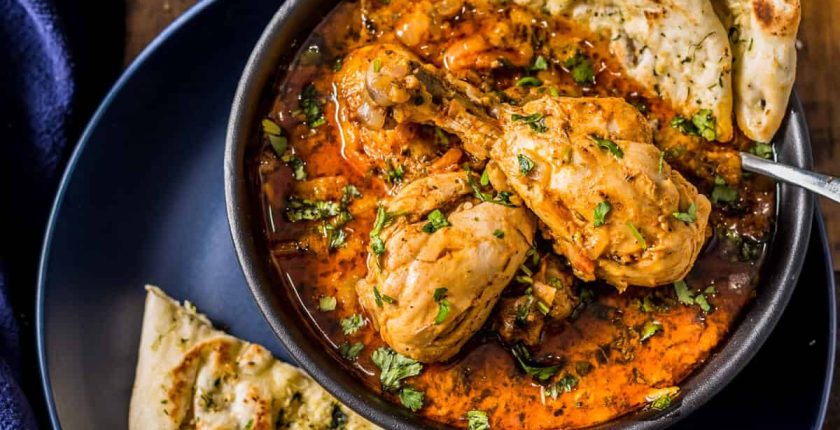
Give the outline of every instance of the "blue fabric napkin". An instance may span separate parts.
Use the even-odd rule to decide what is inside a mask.
[[[120,1],[28,0],[0,0],[0,429],[34,429],[47,423],[36,363],[33,317],[38,256],[49,210],[59,177],[71,148],[93,108],[119,71],[122,56],[124,7]]]

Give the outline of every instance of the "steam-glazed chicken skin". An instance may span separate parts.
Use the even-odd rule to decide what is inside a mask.
[[[543,234],[553,240],[555,250],[568,258],[576,275],[585,280],[602,279],[622,290],[629,285],[656,286],[681,280],[692,267],[706,238],[706,228],[711,206],[707,198],[664,161],[662,152],[653,145],[650,127],[636,109],[621,99],[544,97],[519,107],[503,105],[496,107],[492,118],[481,105],[486,100],[477,90],[430,65],[421,63],[413,54],[398,46],[382,44],[365,47],[349,55],[345,64],[356,65],[343,69],[339,84],[339,102],[379,109],[387,121],[432,123],[456,135],[464,142],[464,149],[479,158],[490,157],[498,163],[513,188],[547,228]],[[341,85],[362,80],[365,84]],[[353,74],[365,76],[350,79]]]
[[[431,175],[408,184],[392,199],[386,203],[377,224],[385,227],[373,232],[384,244],[382,255],[372,252],[368,256],[368,275],[355,286],[360,302],[372,318],[384,341],[396,351],[409,357],[426,362],[446,360],[458,352],[462,346],[482,325],[495,305],[501,292],[511,281],[533,243],[536,225],[533,215],[523,207],[514,207],[488,201],[482,202],[472,197],[472,191],[466,172]]]

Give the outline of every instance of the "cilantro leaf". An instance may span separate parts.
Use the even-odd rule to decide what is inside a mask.
[[[594,226],[597,227],[601,226],[605,224],[605,219],[607,215],[611,209],[611,204],[606,201],[602,201],[596,206],[593,212],[594,222]]]
[[[340,211],[340,206],[335,202],[327,200],[320,200],[316,201],[304,199],[299,199],[292,197],[288,202],[286,209],[286,215],[290,222],[297,222],[305,220],[320,220],[338,215]]]
[[[424,393],[409,387],[405,387],[400,390],[399,397],[401,404],[412,411],[416,411],[422,408],[423,404],[424,397]]]
[[[344,342],[339,347],[339,352],[341,356],[349,361],[355,361],[360,353],[364,349],[364,344],[360,342],[355,343],[351,345],[351,344]]]
[[[717,138],[716,129],[716,120],[712,113],[712,111],[708,109],[702,109],[695,114],[692,118],[692,123],[696,128],[698,135],[709,141],[713,141]]]
[[[572,78],[577,84],[584,85],[590,85],[595,83],[595,75],[592,64],[589,58],[578,51],[574,55],[566,60],[563,65],[570,71]]]
[[[340,320],[340,324],[342,328],[344,334],[349,336],[355,333],[362,327],[366,324],[362,316],[358,314],[355,314],[348,317],[344,318]]]
[[[487,414],[483,411],[477,410],[471,410],[467,412],[468,430],[490,430],[490,426]]]
[[[696,220],[696,205],[693,201],[688,208],[686,212],[674,212],[673,215],[675,218],[686,223],[694,223]]]
[[[651,408],[659,411],[667,409],[672,403],[672,399],[670,395],[665,394],[653,400],[650,404]]]
[[[648,246],[644,238],[637,228],[631,223],[627,221],[626,225],[642,249],[645,250],[649,247]]]
[[[493,233],[494,236],[500,239],[503,239],[505,236],[505,232],[499,229],[496,229]]]
[[[415,360],[411,359],[400,354],[387,347],[380,347],[372,353],[372,361],[380,368],[380,382],[384,390],[389,391],[395,391],[400,388],[400,381],[406,378],[419,375],[422,370],[423,365]]]
[[[433,294],[434,301],[438,303],[438,312],[435,319],[435,324],[438,325],[442,323],[446,318],[450,311],[450,304],[445,297],[447,292],[447,288],[436,288]]]
[[[543,82],[539,79],[535,77],[531,76],[526,76],[521,78],[516,81],[515,85],[519,87],[538,87],[543,85]]]
[[[679,280],[674,282],[674,286],[677,297],[680,303],[684,305],[689,306],[693,305],[695,302],[687,285],[683,280]]]
[[[616,159],[622,159],[624,154],[622,150],[614,141],[596,136],[591,134],[590,137],[597,145],[603,149],[607,149]]]
[[[422,227],[422,231],[426,233],[433,233],[440,229],[451,225],[443,214],[440,210],[436,209],[428,214],[427,218],[428,222]]]
[[[336,298],[332,296],[327,296],[319,298],[319,310],[326,312],[332,311],[336,309],[337,302]]]
[[[758,142],[755,142],[753,146],[749,150],[750,153],[759,157],[767,159],[772,159],[774,150],[772,145]]]
[[[519,164],[519,168],[522,175],[527,175],[534,169],[535,165],[534,161],[528,157],[522,154],[518,154],[517,159]]]
[[[304,87],[300,96],[299,97],[299,104],[306,118],[306,122],[310,128],[316,128],[327,123],[323,113],[323,108],[320,99],[320,95],[314,85],[311,83]]]
[[[643,342],[653,336],[658,332],[662,331],[663,327],[658,321],[648,321],[643,327],[640,334],[640,342]]]
[[[549,379],[559,371],[560,367],[559,365],[547,366],[535,366],[528,363],[531,359],[530,354],[523,344],[517,344],[511,349],[512,353],[525,373],[540,381],[545,381]]]
[[[549,130],[545,124],[545,119],[542,113],[534,113],[533,114],[527,115],[512,114],[511,119],[513,121],[520,121],[525,123],[529,125],[532,130],[539,133],[544,133]]]
[[[535,58],[533,64],[528,68],[532,71],[536,71],[547,70],[548,68],[548,63],[546,59],[546,58],[541,55],[540,55]]]

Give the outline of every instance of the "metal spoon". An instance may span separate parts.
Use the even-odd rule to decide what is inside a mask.
[[[758,157],[748,153],[741,152],[742,168],[747,171],[758,173],[767,176],[776,180],[796,185],[840,203],[840,178],[821,174],[778,163],[773,161]]]

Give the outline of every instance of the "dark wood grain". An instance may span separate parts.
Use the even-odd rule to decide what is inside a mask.
[[[800,34],[798,73],[796,88],[804,105],[811,134],[815,161],[817,170],[840,177],[840,2],[833,0],[803,0],[803,16]],[[196,2],[196,0],[126,0],[126,32],[125,65],[129,64],[143,48],[173,20]],[[821,199],[821,206],[826,221],[835,269],[840,267],[840,205]],[[840,376],[834,383],[825,429],[838,429],[840,425]],[[840,367],[835,366],[835,375],[840,375]]]

